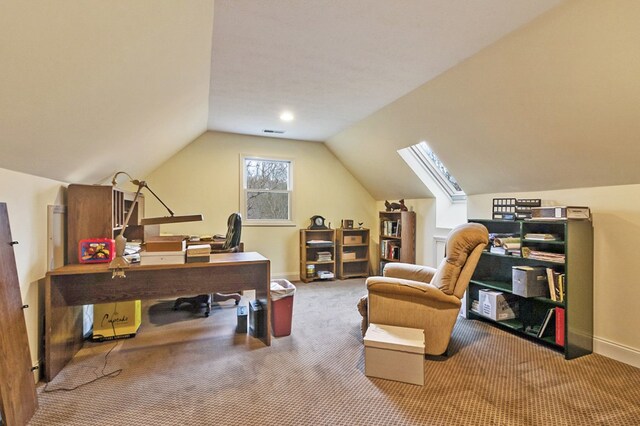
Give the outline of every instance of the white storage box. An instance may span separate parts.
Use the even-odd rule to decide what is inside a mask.
[[[424,353],[425,347],[423,330],[409,328],[375,324],[371,323],[364,337],[365,353],[365,376],[374,377],[420,385],[424,385]]]
[[[479,314],[494,320],[494,321],[498,321],[516,318],[518,313],[518,306],[517,297],[512,295],[493,290],[484,289],[479,291]]]
[[[164,251],[152,252],[142,251],[140,254],[140,265],[152,265],[175,264],[186,264],[186,250],[182,251]]]

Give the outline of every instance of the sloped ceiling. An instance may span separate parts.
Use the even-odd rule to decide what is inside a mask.
[[[378,0],[287,0],[267,1],[245,0],[216,0],[216,14],[214,26],[209,128],[220,131],[265,136],[264,129],[283,130],[285,138],[318,141],[324,141],[443,72],[558,4],[562,0],[404,0],[400,1]],[[293,122],[285,123],[279,120],[280,111],[292,110],[296,118]]]
[[[395,151],[425,139],[469,194],[531,191],[640,183],[640,25],[640,1],[570,1],[551,11],[351,127],[328,140],[327,144],[377,199],[424,196],[425,192],[404,172],[394,173],[405,165]]]
[[[276,77],[290,75],[286,82],[293,99],[307,99],[320,105],[307,111],[321,123],[295,121],[316,134],[302,139],[328,138],[326,144],[376,199],[431,196],[398,156],[396,150],[426,139],[469,194],[613,185],[640,182],[640,143],[640,2],[633,0],[573,0],[550,10],[559,0],[541,2],[494,0],[488,2],[417,0],[406,4],[433,8],[408,18],[384,0],[378,3],[384,13],[359,0],[326,12],[314,2],[275,2],[239,2],[259,8],[254,14],[236,16],[230,23],[246,29],[246,20],[263,20],[261,28],[278,30],[276,36],[288,34],[289,38],[261,56],[253,49],[243,48],[257,58],[259,84],[233,89],[224,96],[235,96],[235,105],[258,117],[266,110],[254,109],[251,99],[267,101],[271,85],[281,84]],[[225,128],[214,120],[228,113],[225,97],[217,98],[215,86],[209,109],[210,80],[228,82],[218,73],[216,43],[239,47],[256,39],[215,39],[213,0],[175,0],[30,2],[11,0],[2,2],[0,16],[0,167],[68,182],[99,183],[122,169],[143,177],[206,130],[208,123],[219,130],[250,132]],[[291,56],[308,71],[315,69],[333,78],[316,80],[301,72],[295,80],[277,61]],[[310,19],[298,21],[284,18],[282,3],[306,12]],[[480,4],[503,5],[468,16],[469,7]],[[466,32],[469,26],[482,30],[508,21],[498,32]],[[373,24],[348,27],[345,13],[356,22],[367,17]],[[424,26],[432,30],[433,39],[417,37]],[[230,68],[224,71],[246,79],[243,69]],[[402,80],[402,90],[379,82]],[[429,59],[421,67],[411,56]],[[274,115],[289,102],[282,102],[272,109]],[[423,78],[409,77],[416,66]],[[354,66],[349,55],[361,59]],[[261,129],[262,123],[249,123]]]
[[[119,169],[142,177],[205,131],[207,122],[213,13],[213,2],[208,0],[168,1],[146,0],[127,1],[123,0],[97,1],[73,0],[46,2],[7,0],[0,7],[0,167],[68,182],[99,183]]]

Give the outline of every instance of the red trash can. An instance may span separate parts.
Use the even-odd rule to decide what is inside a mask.
[[[292,316],[295,290],[295,286],[287,280],[283,279],[271,280],[270,292],[271,290],[271,317],[272,333],[274,337],[288,336],[291,332]]]

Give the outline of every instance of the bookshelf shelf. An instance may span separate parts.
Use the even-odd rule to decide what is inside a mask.
[[[563,262],[537,259],[535,258],[484,252],[472,277],[467,292],[467,310],[469,318],[483,320],[509,330],[538,343],[542,343],[562,352],[566,359],[573,359],[592,352],[593,344],[593,230],[590,220],[550,221],[510,221],[475,219],[469,221],[484,224],[491,234],[504,234],[520,239],[522,246],[561,258]],[[549,290],[545,296],[525,297],[513,293],[512,270],[513,266],[540,266],[551,269],[557,275],[562,274],[564,279],[564,294],[562,300],[552,300]],[[498,290],[511,299],[512,306],[518,305],[516,319],[496,321],[486,317],[471,309],[473,302],[479,300],[479,292],[483,289]],[[559,235],[557,240],[524,239],[524,235],[529,233],[541,233]],[[542,327],[545,317],[549,317],[547,327]],[[536,333],[538,327],[542,328],[544,332]]]
[[[379,274],[381,275],[386,263],[392,262],[415,263],[416,255],[416,214],[412,211],[381,211],[379,215]]]

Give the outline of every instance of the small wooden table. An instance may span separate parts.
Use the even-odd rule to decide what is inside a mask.
[[[112,278],[112,273],[107,264],[67,265],[47,273],[45,285],[45,381],[51,381],[70,360],[81,347],[83,342],[82,317],[82,305],[146,299],[170,298],[187,295],[256,289],[256,298],[263,303],[266,325],[265,334],[261,339],[268,347],[271,343],[270,324],[270,260],[255,252],[212,254],[209,263],[199,263],[160,265],[133,265],[127,269],[125,279]]]

